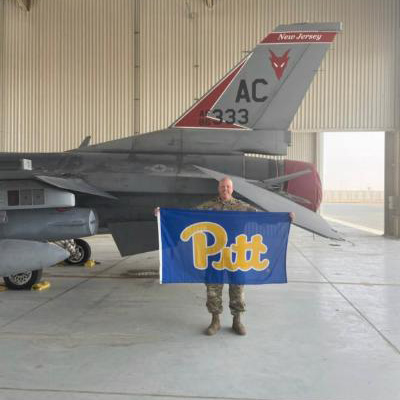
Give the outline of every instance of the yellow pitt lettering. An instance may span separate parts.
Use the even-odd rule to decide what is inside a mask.
[[[246,235],[242,234],[236,237],[236,242],[233,244],[231,246],[232,251],[236,253],[236,259],[232,266],[234,270],[238,270],[247,271],[252,268],[259,271],[266,269],[269,265],[269,259],[260,260],[261,254],[268,252],[268,248],[262,241],[262,236],[258,234],[252,236],[250,241],[247,241]],[[250,257],[247,256],[249,252],[250,253]]]
[[[208,264],[208,256],[214,255],[220,252],[227,244],[227,234],[223,227],[215,223],[209,222],[198,222],[187,227],[181,232],[180,239],[186,242],[192,238],[193,244],[194,267],[198,269],[206,269]],[[213,244],[207,247],[207,242],[206,231],[213,235],[215,240]]]
[[[182,231],[180,236],[181,240],[186,242],[192,239],[194,267],[202,270],[207,269],[208,263],[208,257],[216,254],[220,254],[220,259],[211,263],[212,267],[217,270],[224,270],[235,271],[239,270],[246,271],[253,269],[259,271],[266,269],[269,265],[269,259],[260,260],[262,254],[267,252],[268,248],[262,241],[263,237],[259,234],[254,234],[248,242],[247,237],[244,233],[235,237],[235,243],[226,248],[228,237],[224,228],[218,224],[211,222],[200,222],[188,226]],[[207,232],[214,236],[214,243],[209,246],[207,244]],[[236,254],[235,262],[232,259],[232,253]]]
[[[212,267],[217,270],[221,270],[226,269],[233,271],[235,270],[232,264],[231,254],[231,250],[229,247],[225,247],[222,249],[222,253],[219,261],[213,261],[212,263]]]

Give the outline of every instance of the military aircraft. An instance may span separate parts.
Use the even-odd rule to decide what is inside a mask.
[[[341,23],[306,23],[279,26],[269,34],[225,76],[167,129],[92,145],[87,137],[79,148],[61,153],[0,153],[0,274],[10,289],[28,289],[40,278],[42,269],[66,259],[71,263],[85,261],[90,255],[90,246],[80,238],[103,232],[111,232],[122,256],[158,249],[157,225],[153,213],[155,206],[166,207],[189,208],[216,195],[216,181],[227,174],[232,178],[236,193],[263,210],[296,212],[295,224],[307,230],[328,238],[340,240],[340,236],[316,212],[321,201],[321,184],[315,167],[310,163],[253,156],[258,155],[279,156],[286,155],[292,138],[288,128],[330,44],[341,29]]]

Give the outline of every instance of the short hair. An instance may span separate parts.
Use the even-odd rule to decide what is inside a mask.
[[[222,178],[221,178],[218,183],[220,183],[224,181],[229,181],[233,184],[232,180],[227,176],[226,176]]]

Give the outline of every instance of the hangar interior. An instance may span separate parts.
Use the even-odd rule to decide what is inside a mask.
[[[56,152],[76,148],[88,134],[93,144],[168,127],[277,25],[298,22],[343,22],[343,29],[326,55],[291,125],[292,141],[287,158],[313,163],[322,170],[321,132],[342,131],[345,145],[346,131],[385,131],[385,237],[336,226],[349,240],[338,246],[296,228],[292,230],[288,258],[289,284],[283,287],[250,287],[248,293],[250,334],[244,339],[233,337],[226,328],[213,342],[200,332],[209,319],[204,307],[205,294],[195,286],[168,288],[149,277],[157,268],[157,254],[151,253],[121,258],[111,240],[106,236],[89,239],[101,264],[93,269],[56,267],[48,271],[53,287],[45,293],[0,292],[0,343],[2,358],[0,369],[0,398],[114,399],[125,398],[312,400],[345,399],[399,399],[400,347],[400,274],[398,269],[400,228],[400,118],[399,113],[400,3],[396,0],[0,0],[0,152]],[[140,280],[135,273],[137,268],[146,272]],[[224,313],[224,324],[229,327],[229,316]]]
[[[63,151],[77,147],[86,136],[90,134],[94,143],[165,128],[201,96],[250,50],[263,36],[277,25],[292,22],[323,21],[342,21],[344,29],[328,52],[291,126],[293,144],[288,153],[288,158],[322,164],[318,134],[331,131],[386,131],[385,206],[385,235],[400,236],[398,117],[399,85],[396,70],[399,61],[398,4],[396,0],[373,1],[369,0],[336,1],[320,0],[306,2],[250,0],[202,1],[163,0],[65,1],[3,0],[0,5],[1,36],[0,41],[0,87],[2,94],[0,101],[0,147],[2,151]]]

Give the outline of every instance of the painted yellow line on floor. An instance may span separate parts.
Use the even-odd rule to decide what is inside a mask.
[[[332,218],[324,215],[322,215],[324,219],[325,219],[330,222],[337,223],[353,228],[377,235],[383,235],[383,231],[367,227],[360,225],[337,219]]]

